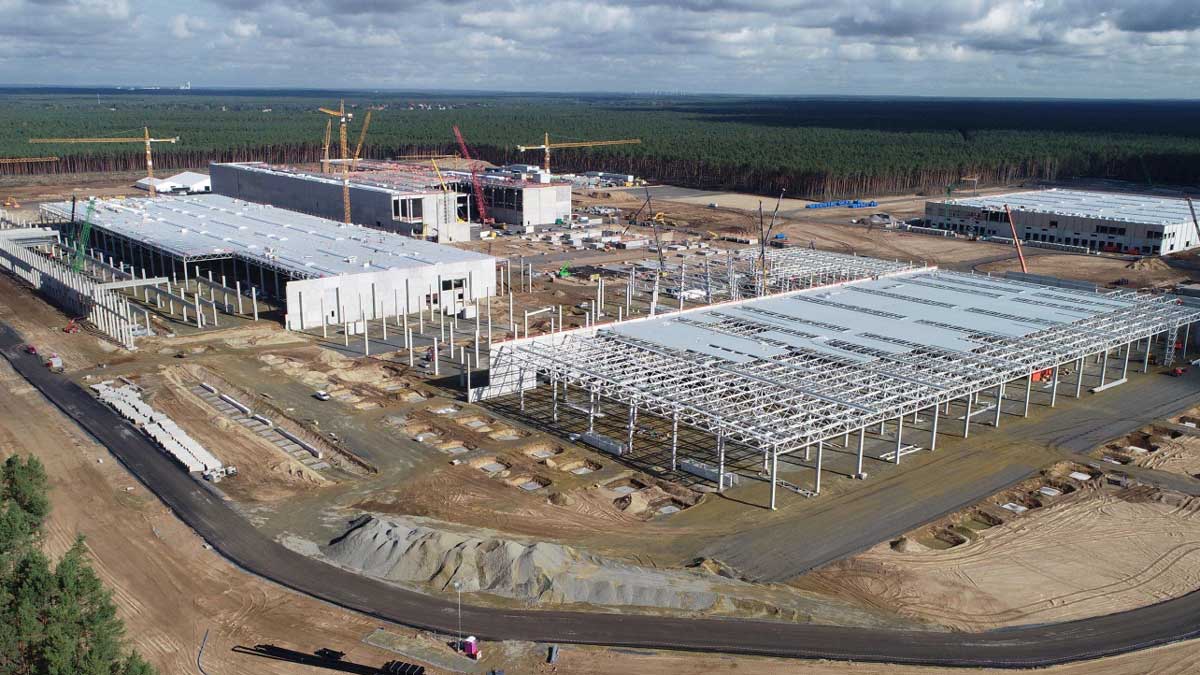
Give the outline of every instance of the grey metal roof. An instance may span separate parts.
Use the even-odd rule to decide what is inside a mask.
[[[1064,325],[1134,305],[1130,300],[1096,294],[1083,298],[1077,293],[1014,283],[1003,279],[932,270],[910,276],[894,276],[823,290],[751,300],[739,305],[683,314],[686,324],[669,314],[652,321],[618,324],[610,330],[674,350],[689,350],[737,361],[778,356],[790,346],[836,353],[840,357],[855,356],[853,345],[893,353],[909,353],[918,345],[967,352],[982,346],[973,336],[987,335],[1020,338],[1056,325]],[[721,332],[719,326],[737,319],[780,330],[764,330],[751,339]],[[812,336],[797,338],[795,328]]]
[[[1020,210],[1136,223],[1160,225],[1186,223],[1192,220],[1186,201],[1150,195],[1057,189],[1046,190],[948,200],[944,203],[998,210],[1002,210],[1006,204],[1015,211]]]
[[[487,255],[396,234],[213,194],[99,201],[92,217],[93,225],[187,259],[230,255],[264,263],[300,278],[322,277],[490,259]],[[64,220],[70,218],[70,202],[42,205],[44,210]],[[77,206],[77,214],[82,214],[83,206]]]

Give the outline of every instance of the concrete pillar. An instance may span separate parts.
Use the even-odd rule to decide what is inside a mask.
[[[679,429],[679,414],[677,409],[672,416],[672,434],[671,457],[671,470],[674,471],[677,469],[678,431]]]
[[[717,438],[717,448],[719,457],[718,476],[718,492],[723,492],[724,488],[725,459],[724,438],[724,429],[719,428]]]
[[[821,473],[823,466],[823,441],[818,441],[817,446],[817,457],[815,469],[815,484],[814,493],[819,495],[821,487]]]
[[[1052,379],[1051,398],[1050,407],[1055,407],[1056,403],[1058,385],[1059,381],[1059,366],[1057,365],[1053,367],[1051,375]]]
[[[629,407],[628,416],[627,441],[626,448],[627,452],[632,453],[637,411],[636,403],[631,403]]]
[[[930,435],[930,450],[932,451],[936,450],[937,436],[937,431],[939,418],[940,408],[939,404],[935,403],[932,407],[932,419]]]
[[[865,427],[859,429],[857,454],[855,478],[861,479],[864,477],[863,470],[863,465],[865,445]]]
[[[1024,404],[1023,417],[1028,417],[1029,413],[1032,390],[1032,377],[1033,373],[1032,372],[1027,375],[1027,383]]]
[[[963,437],[964,439],[969,437],[969,429],[972,413],[972,404],[973,394],[968,394],[965,398],[965,407],[964,422]]]
[[[770,497],[770,510],[776,510],[777,475],[778,471],[778,448],[773,446],[770,452],[771,456],[770,481],[771,482]]]

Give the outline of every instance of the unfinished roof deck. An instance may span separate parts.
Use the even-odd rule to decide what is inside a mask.
[[[582,330],[513,341],[497,347],[492,380],[535,371],[552,380],[566,382],[763,450],[781,454],[926,409],[1165,332],[1173,345],[1176,331],[1200,318],[1200,311],[1167,296],[1120,291],[1104,293],[1051,287],[987,276],[899,266],[866,278]],[[839,264],[838,255],[796,251],[794,261],[822,269]],[[861,276],[848,269],[832,279]],[[528,387],[528,374],[515,376]]]
[[[302,279],[431,266],[455,262],[491,260],[489,256],[397,234],[335,221],[218,195],[99,201],[91,218],[94,226],[145,244],[187,261],[231,257],[249,260],[280,271],[296,279]],[[42,205],[43,212],[52,219],[69,220],[72,211],[70,202]],[[82,206],[76,206],[77,217],[82,217]]]
[[[1163,225],[1190,222],[1191,217],[1186,200],[1139,194],[1116,193],[1058,189],[1036,191],[948,200],[946,203],[1003,211],[1005,204],[1015,211],[1019,210],[1068,216],[1074,216],[1155,225]]]

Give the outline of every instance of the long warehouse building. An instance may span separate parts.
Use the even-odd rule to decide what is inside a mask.
[[[96,201],[89,246],[111,257],[123,268],[130,266],[147,276],[168,278],[176,283],[210,275],[224,285],[274,301],[286,310],[285,327],[298,331],[326,325],[343,325],[430,308],[452,311],[495,292],[496,259],[486,255],[399,235],[218,195]],[[41,205],[41,219],[57,228],[68,240],[78,236],[84,209],[66,202]]]
[[[1124,382],[1131,364],[1147,369],[1151,351],[1161,351],[1162,363],[1171,364],[1188,345],[1191,324],[1200,319],[1200,309],[1171,295],[1054,287],[1003,278],[946,271],[846,255],[806,250],[785,250],[774,264],[803,289],[599,326],[494,344],[489,384],[471,393],[477,399],[521,393],[547,381],[554,390],[552,419],[559,420],[559,385],[585,392],[586,405],[563,409],[570,416],[583,409],[590,435],[600,399],[628,410],[629,427],[623,439],[588,439],[599,448],[624,456],[635,453],[638,412],[656,414],[674,428],[669,465],[673,472],[684,462],[676,457],[680,423],[711,435],[700,456],[721,490],[737,478],[728,475],[727,446],[739,445],[739,455],[761,456],[761,475],[769,478],[774,509],[779,458],[801,453],[817,476],[806,493],[819,494],[823,462],[834,447],[839,458],[858,458],[840,472],[863,477],[864,446],[871,443],[873,459],[896,463],[910,452],[935,448],[940,420],[943,433],[969,434],[974,421],[999,425],[1001,410],[1028,415],[1032,397],[1053,406],[1061,394],[1079,396],[1084,385],[1097,392]],[[1025,391],[1011,396],[1011,385]]]
[[[1018,235],[1022,240],[1082,247],[1090,250],[1147,255],[1162,255],[1186,250],[1200,245],[1200,239],[1187,201],[1150,195],[1055,189],[1016,193],[926,202],[925,217],[931,227],[973,235],[1011,237],[1012,233],[1005,210],[1006,204],[1011,211]]]
[[[421,174],[401,178],[373,176],[373,172],[354,172],[350,181],[351,223],[443,243],[467,241],[473,237],[470,223],[458,217],[461,203],[466,203],[467,195],[442,190],[433,179]],[[343,181],[340,175],[273,166],[262,163],[215,163],[210,165],[212,192],[225,196],[265,204],[340,221],[344,219]]]

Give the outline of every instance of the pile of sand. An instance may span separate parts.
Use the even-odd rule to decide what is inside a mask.
[[[323,549],[324,556],[339,565],[390,581],[427,583],[446,591],[457,580],[467,592],[482,591],[505,597],[547,604],[580,603],[671,608],[695,611],[712,610],[730,602],[700,575],[686,572],[652,570],[579,552],[571,547],[546,543],[526,543],[497,538],[482,538],[434,529],[409,519],[396,518],[386,521],[366,514],[353,522],[349,530]]]

